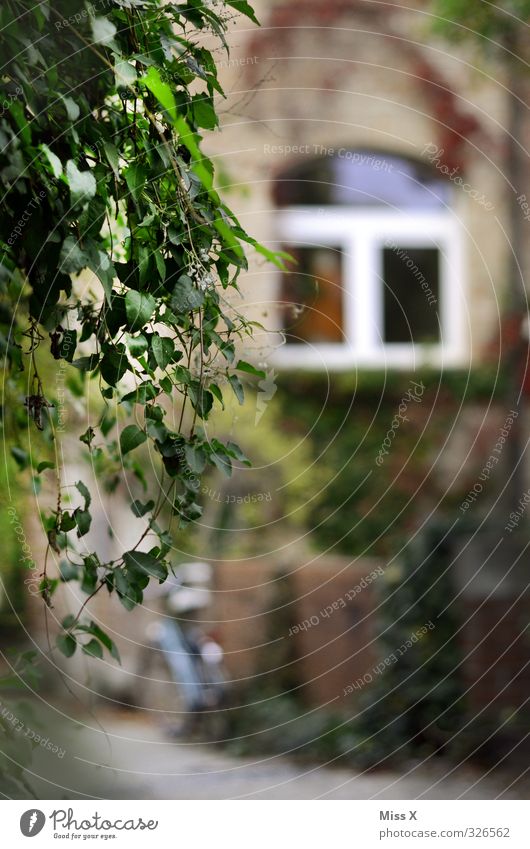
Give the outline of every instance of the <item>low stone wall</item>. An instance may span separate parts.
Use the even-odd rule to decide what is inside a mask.
[[[261,685],[259,680],[291,682],[291,688],[301,689],[309,703],[323,705],[341,700],[345,688],[372,668],[377,659],[374,584],[383,572],[381,562],[365,558],[352,562],[345,558],[320,557],[280,570],[276,563],[239,562],[218,564],[214,567],[216,599],[215,606],[216,630],[225,651],[226,665],[235,684],[240,687]]]

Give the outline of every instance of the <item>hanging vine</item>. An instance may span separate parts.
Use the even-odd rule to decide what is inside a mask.
[[[48,606],[62,581],[78,581],[86,598],[76,615],[65,617],[56,645],[68,657],[78,648],[100,658],[105,647],[117,658],[114,642],[87,615],[90,600],[103,589],[116,594],[128,611],[140,603],[149,580],[165,581],[171,565],[170,513],[182,527],[202,515],[197,496],[200,475],[208,464],[230,475],[233,461],[249,463],[236,444],[207,438],[202,425],[229,390],[243,403],[244,388],[237,372],[263,374],[235,356],[237,339],[252,333],[252,324],[229,304],[228,295],[247,263],[242,244],[247,243],[273,262],[282,261],[248,236],[215,190],[213,162],[201,151],[202,134],[219,127],[214,97],[224,97],[212,52],[203,45],[213,37],[227,50],[226,31],[238,12],[256,21],[251,7],[245,1],[166,3],[161,0],[53,0],[5,0],[0,9],[0,48],[3,59],[0,117],[0,171],[4,187],[0,220],[0,315],[3,330],[5,425],[21,435],[11,451],[21,470],[31,469],[35,482],[48,472],[56,475],[57,495],[54,507],[41,513],[48,549],[39,579],[39,592]],[[132,515],[141,523],[136,544],[110,561],[83,545],[92,523],[92,492],[82,479],[65,495],[57,400],[45,377],[55,359],[62,361],[75,394],[88,396],[96,385],[103,402],[87,406],[88,425],[79,438],[100,482],[111,492],[130,474],[147,490],[149,486],[141,459],[148,446],[157,471],[158,490],[130,503]],[[42,458],[34,455],[34,430],[41,432]],[[58,562],[58,577],[46,568],[51,557]]]

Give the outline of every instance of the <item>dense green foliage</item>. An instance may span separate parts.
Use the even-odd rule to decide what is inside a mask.
[[[161,0],[102,0],[93,4],[74,0],[6,0],[0,8],[0,50],[3,68],[0,119],[0,170],[4,187],[0,210],[0,313],[4,362],[4,427],[20,437],[11,451],[20,468],[31,470],[35,487],[47,487],[55,474],[56,491],[52,508],[41,510],[48,546],[46,561],[38,565],[40,594],[48,604],[61,581],[78,581],[88,600],[103,588],[116,593],[127,610],[138,604],[151,577],[164,582],[172,565],[167,511],[181,527],[201,516],[197,495],[201,473],[209,464],[230,475],[233,462],[248,462],[236,444],[207,438],[200,424],[223,399],[221,385],[243,403],[244,389],[238,373],[263,374],[236,357],[236,342],[253,328],[227,301],[246,262],[242,241],[279,261],[247,235],[215,190],[213,163],[200,151],[201,134],[219,126],[213,96],[222,96],[213,53],[203,45],[214,37],[220,50],[226,49],[225,31],[238,12],[255,19],[245,0],[207,4],[199,2],[166,3]],[[138,543],[110,562],[84,545],[92,520],[93,491],[82,479],[66,491],[63,469],[64,400],[59,396],[65,386],[72,395],[90,400],[78,443],[90,462],[99,487],[111,492],[134,478],[147,490],[146,464],[153,464],[160,489],[131,500],[131,521],[139,519]],[[70,657],[79,643],[87,654],[100,657],[104,648],[118,656],[111,639],[80,613],[64,619],[57,646]],[[59,563],[60,579],[48,573],[48,560]],[[49,378],[58,362],[64,381]]]
[[[467,39],[472,38],[481,40],[483,47],[503,44],[507,37],[511,40],[517,37],[518,30],[522,36],[530,14],[530,0],[505,0],[501,3],[493,3],[482,0],[469,0],[464,4],[458,0],[433,0],[432,11],[437,18],[436,25],[440,31],[452,38]]]
[[[423,521],[426,503],[439,503],[439,510],[450,510],[461,501],[474,481],[477,472],[469,462],[449,491],[437,474],[435,459],[448,436],[461,405],[473,402],[488,403],[503,393],[503,384],[493,368],[472,373],[426,371],[413,374],[368,372],[356,375],[346,373],[329,376],[319,374],[283,375],[279,378],[276,404],[280,406],[285,432],[300,436],[318,468],[318,480],[312,481],[312,496],[306,507],[306,518],[312,529],[312,543],[320,550],[355,555],[392,557]],[[406,421],[398,429],[392,445],[380,466],[376,460],[402,398],[406,398],[412,380],[425,387],[420,403],[407,402]]]
[[[453,540],[449,533],[449,527],[432,520],[420,534],[407,545],[401,556],[386,572],[382,590],[378,587],[381,603],[378,649],[381,658],[391,660],[386,670],[361,692],[353,725],[359,740],[359,759],[369,764],[375,764],[389,758],[402,759],[404,755],[415,757],[461,752],[463,740],[458,737],[466,719],[463,683],[460,672],[460,658],[458,605],[448,605],[447,600],[455,597],[451,568],[454,553]],[[393,657],[399,646],[406,645],[412,634],[422,630],[426,623],[432,624],[415,644],[393,663]]]

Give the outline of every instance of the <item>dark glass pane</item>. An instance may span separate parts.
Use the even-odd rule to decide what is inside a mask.
[[[440,255],[437,248],[419,248],[396,245],[392,247],[385,247],[383,251],[384,317],[384,341],[391,343],[439,343],[438,303],[439,299]]]
[[[287,341],[292,344],[301,344],[307,341],[314,344],[329,343],[339,343],[343,341],[343,286],[342,253],[340,248],[324,247],[288,247],[284,248],[299,262],[291,270],[283,274],[282,283],[282,302],[283,326]]]
[[[275,203],[279,206],[314,205],[382,206],[392,209],[440,210],[445,208],[450,199],[450,186],[448,180],[444,179],[428,164],[398,156],[366,150],[353,150],[338,147],[335,154],[312,158],[286,170],[276,180],[274,186]]]

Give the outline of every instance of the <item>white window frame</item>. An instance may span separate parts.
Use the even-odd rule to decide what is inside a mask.
[[[324,344],[283,344],[277,349],[274,359],[279,367],[347,369],[353,366],[376,367],[416,368],[421,366],[452,367],[464,364],[466,354],[464,319],[466,312],[463,281],[462,243],[458,223],[450,213],[397,211],[364,208],[360,210],[332,206],[320,208],[299,206],[276,211],[276,238],[281,245],[307,247],[340,247],[343,255],[343,318],[344,342]],[[440,253],[439,304],[430,308],[437,309],[440,322],[440,342],[432,345],[421,343],[384,343],[383,338],[383,282],[382,275],[383,249],[387,240],[398,246],[419,248],[436,247]],[[418,295],[426,298],[418,284]]]

